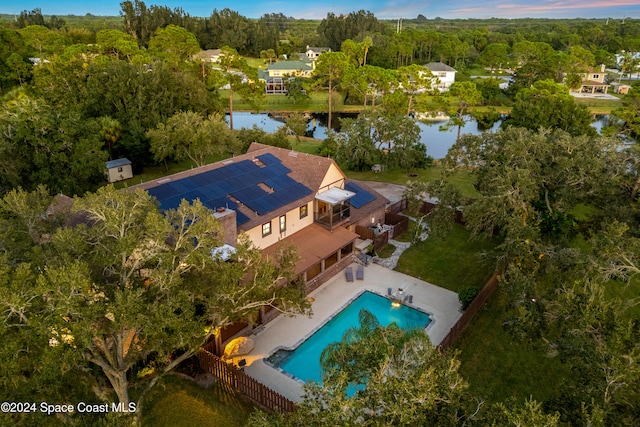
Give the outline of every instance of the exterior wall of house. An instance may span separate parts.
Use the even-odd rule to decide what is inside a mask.
[[[269,76],[269,77],[290,76],[295,76],[310,77],[311,73],[311,71],[307,70],[268,70]]]
[[[584,80],[591,81],[599,82],[600,83],[604,83],[604,81],[605,73],[601,72],[592,72],[587,74],[586,78],[584,78]]]
[[[129,163],[129,165],[125,165],[108,169],[107,174],[107,178],[109,183],[111,183],[131,178],[133,177],[132,167]]]
[[[586,73],[582,73],[581,77],[583,81],[587,81],[596,82],[604,84],[604,80],[606,75],[605,65],[603,63],[599,69],[594,69]]]
[[[280,232],[280,216],[264,222],[266,223],[270,222],[270,233],[263,236],[263,227],[264,223],[247,231],[246,233],[254,244],[256,246],[263,249],[277,243],[279,240],[299,231],[313,223],[313,202],[305,204],[301,204],[301,206],[306,206],[306,216],[301,218],[301,210],[300,206],[290,211],[286,213],[286,229]]]
[[[345,176],[334,163],[329,168],[319,188],[319,193],[328,190],[329,188],[336,187],[344,188],[344,184]]]
[[[455,81],[455,77],[456,71],[431,71],[434,77],[431,83],[431,87],[439,89],[441,91],[447,91],[450,87]]]
[[[434,75],[439,78],[440,83],[438,84],[438,88],[441,89],[449,89],[451,85],[455,82],[455,72],[443,71],[445,72],[435,72]]]

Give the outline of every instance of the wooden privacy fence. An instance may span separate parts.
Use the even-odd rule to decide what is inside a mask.
[[[391,212],[385,212],[385,224],[392,225],[393,227],[393,238],[395,238],[403,233],[408,230],[409,218],[403,215]]]
[[[398,214],[403,211],[407,209],[408,205],[408,202],[406,198],[404,198],[388,206],[385,210],[386,213],[389,213]]]
[[[265,409],[274,412],[291,412],[295,411],[295,403],[248,375],[242,370],[224,361],[206,350],[201,349],[198,354],[199,364],[202,370],[210,373],[214,376],[224,385],[246,396]]]
[[[373,229],[364,226],[356,225],[355,232],[359,235],[361,239],[365,240],[369,239],[373,241],[374,250],[378,250],[382,248],[388,244],[388,232],[386,231],[379,233],[375,233]]]
[[[473,301],[467,308],[459,319],[439,345],[440,350],[444,352],[452,346],[461,335],[489,298],[497,288],[498,284],[498,275],[494,274],[484,286]]]

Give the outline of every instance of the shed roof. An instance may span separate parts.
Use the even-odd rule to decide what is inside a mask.
[[[119,158],[121,159],[110,160],[112,161],[107,161],[105,164],[107,169],[109,169],[126,165],[130,165],[132,162],[126,158]]]

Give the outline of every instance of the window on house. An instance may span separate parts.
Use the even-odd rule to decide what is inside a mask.
[[[599,74],[593,74],[593,79],[595,80],[599,79]]]
[[[117,171],[120,173],[121,172],[123,172],[123,167],[118,167]]]
[[[445,72],[439,72],[438,75],[439,78],[443,78],[447,77],[447,73]]]
[[[280,232],[282,232],[286,231],[286,215],[282,215],[284,216],[280,216],[279,221],[279,226]]]
[[[308,205],[306,204],[301,206],[300,207],[300,220],[308,215]]]
[[[262,233],[263,237],[265,237],[271,234],[272,230],[271,229],[271,222],[267,222],[262,225]]]

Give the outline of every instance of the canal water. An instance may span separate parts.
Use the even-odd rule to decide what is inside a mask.
[[[447,123],[442,121],[426,123],[417,121],[421,131],[420,140],[427,148],[427,154],[435,159],[444,158],[448,150],[455,142],[458,131],[456,125],[446,130],[441,126]],[[234,112],[233,116],[234,124],[234,129],[251,128],[255,125],[267,132],[272,133],[285,124],[286,115],[275,113],[264,113]],[[315,113],[310,116],[307,129],[307,136],[319,139],[325,139],[327,135],[327,114]],[[461,130],[461,134],[470,134],[479,135],[485,131],[498,131],[503,121],[499,120],[489,129],[480,129],[474,117],[468,116]],[[340,132],[340,118],[356,118],[356,114],[334,114],[331,127]],[[597,116],[593,124],[598,131],[608,122],[608,116]]]

